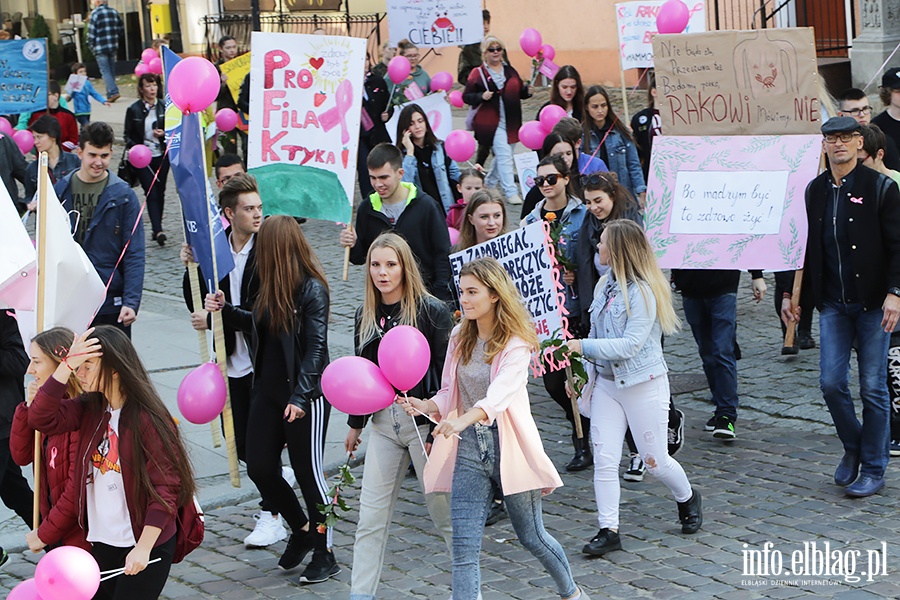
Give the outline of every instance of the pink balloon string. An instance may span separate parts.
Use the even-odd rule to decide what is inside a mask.
[[[321,114],[319,118],[320,125],[326,133],[340,123],[342,132],[341,137],[342,144],[346,144],[350,141],[350,136],[346,121],[346,115],[351,107],[353,87],[351,82],[347,78],[338,85],[335,95],[335,100],[336,106]]]

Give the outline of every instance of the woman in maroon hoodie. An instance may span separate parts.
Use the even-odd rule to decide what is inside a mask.
[[[63,545],[77,546],[87,550],[91,549],[84,531],[78,526],[77,503],[78,491],[72,465],[77,449],[78,436],[71,431],[42,438],[40,493],[41,526],[25,535],[28,546],[34,552]],[[53,374],[75,337],[74,332],[65,328],[54,328],[39,334],[32,339],[29,351],[30,361],[27,372],[35,378],[28,386],[27,400],[16,407],[11,428],[10,443],[11,456],[16,463],[23,466],[33,462],[35,430],[28,425],[29,408],[39,389]],[[66,397],[78,397],[81,393],[81,388],[76,377],[72,374],[66,386]]]
[[[78,484],[76,508],[79,522],[93,546],[92,552],[102,571],[124,567],[124,575],[103,582],[96,598],[139,600],[158,598],[166,582],[174,554],[177,509],[193,501],[195,486],[191,467],[182,439],[172,418],[155,389],[130,340],[121,330],[111,326],[100,326],[77,337],[53,374],[41,387],[28,410],[28,425],[49,436],[72,431],[78,436],[78,448],[73,467]],[[76,398],[66,399],[66,386],[74,371],[85,392]]]

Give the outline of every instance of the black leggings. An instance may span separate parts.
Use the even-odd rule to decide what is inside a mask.
[[[251,373],[239,378],[228,377],[236,450],[238,459],[246,463],[246,447],[247,427],[249,418],[253,379],[253,374]],[[261,511],[278,514],[272,503],[262,497],[260,504]],[[224,420],[220,418],[223,435],[224,435]]]
[[[162,230],[162,221],[167,177],[170,164],[166,154],[152,158],[149,166],[142,169],[137,169],[137,174],[142,188],[146,196],[147,210],[151,223],[152,232],[154,236]],[[153,183],[153,178],[159,168],[159,173],[155,183]],[[150,189],[149,194],[146,192]]]
[[[102,582],[93,600],[156,600],[161,595],[169,574],[175,549],[175,534],[170,539],[154,548],[150,554],[150,559],[161,558],[159,562],[150,564],[142,571],[135,575],[119,575]],[[124,567],[126,557],[133,547],[123,548],[93,542],[92,554],[96,560],[101,571],[105,571]]]
[[[321,397],[311,403],[311,408],[305,416],[290,423],[284,419],[284,408],[258,390],[253,395],[247,426],[246,451],[247,473],[267,503],[271,503],[273,510],[281,515],[294,533],[298,533],[311,521],[309,530],[315,537],[316,548],[325,549],[331,546],[331,528],[324,535],[317,532],[317,526],[325,520],[316,504],[326,504],[328,488],[323,471],[324,442],[331,406]],[[304,499],[309,517],[304,513],[294,491],[281,475],[281,454],[286,442],[290,460]]]

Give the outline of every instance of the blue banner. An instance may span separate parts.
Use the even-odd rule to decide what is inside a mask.
[[[166,139],[171,168],[181,203],[186,240],[192,249],[193,255],[210,290],[216,286],[212,285],[214,268],[210,233],[212,229],[215,252],[215,270],[219,281],[234,268],[233,258],[219,213],[216,198],[208,184],[204,151],[204,138],[199,114],[184,115],[173,105],[167,93],[166,98]],[[167,77],[180,58],[163,46],[164,71]]]
[[[46,38],[25,40],[10,40],[0,41],[0,114],[19,114],[47,109],[48,63]]]

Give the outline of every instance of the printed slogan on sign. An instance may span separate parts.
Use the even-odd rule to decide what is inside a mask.
[[[477,0],[458,0],[451,2],[443,0],[387,0],[388,24],[391,44],[395,45],[404,38],[421,47],[440,47],[480,43],[484,35],[481,2]]]

